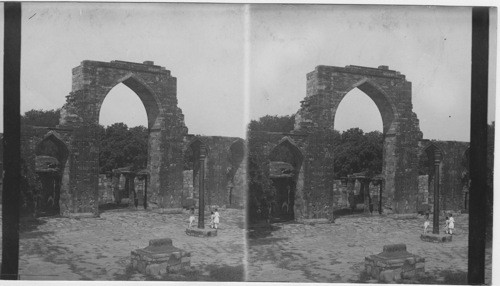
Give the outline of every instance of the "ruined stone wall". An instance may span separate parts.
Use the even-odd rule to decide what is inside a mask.
[[[187,133],[182,112],[177,106],[176,87],[176,78],[171,76],[170,71],[151,62],[137,63],[118,61],[109,62],[83,61],[80,66],[73,69],[72,92],[67,96],[67,100],[61,111],[60,127],[74,130],[74,137],[69,148],[71,154],[78,154],[74,159],[70,172],[70,189],[74,192],[75,204],[71,212],[96,212],[98,201],[98,148],[96,130],[99,120],[99,111],[106,96],[111,89],[121,82],[135,92],[141,100],[145,107],[148,119],[148,128],[150,133],[148,148],[148,167],[150,184],[148,184],[148,205],[153,208],[158,207],[180,207],[182,198],[182,138]]]
[[[271,184],[269,177],[269,169],[270,155],[273,149],[283,142],[288,141],[296,148],[303,158],[296,179],[296,184],[294,210],[294,215],[296,220],[310,217],[320,212],[313,210],[309,203],[309,192],[305,194],[305,189],[307,174],[307,166],[308,162],[305,156],[306,141],[307,135],[303,134],[294,134],[274,132],[248,132],[248,169],[247,180],[249,183],[248,198],[249,214],[254,216],[258,206],[265,208],[267,203],[264,198],[263,193],[270,192]]]
[[[77,206],[76,195],[74,189],[70,188],[70,172],[74,165],[75,157],[79,154],[72,154],[69,150],[68,146],[72,144],[74,137],[72,130],[57,128],[37,127],[33,126],[21,125],[21,154],[22,172],[25,177],[36,178],[37,176],[35,170],[36,148],[44,139],[49,139],[58,141],[61,144],[61,148],[66,148],[69,154],[61,164],[62,172],[60,195],[60,199],[59,203],[61,215],[66,215],[74,211]]]
[[[429,175],[420,175],[419,178],[419,188],[418,186],[419,191],[418,192],[419,196],[418,203],[420,206],[427,205],[430,203],[429,198]],[[418,208],[418,212],[419,211],[423,210],[420,208]]]
[[[99,177],[99,184],[98,188],[99,196],[99,204],[103,204],[112,203],[115,201],[114,195],[113,193],[112,178],[108,176],[105,174],[100,174]]]
[[[336,111],[340,103],[348,92],[357,87],[373,100],[381,113],[385,139],[384,143],[383,174],[385,180],[384,207],[397,212],[412,212],[416,210],[415,202],[418,189],[418,140],[422,138],[417,117],[412,109],[411,92],[411,83],[405,80],[405,76],[384,66],[377,68],[372,68],[353,66],[342,67],[318,66],[315,70],[307,75],[307,95],[303,101],[300,109],[295,116],[295,132],[304,132],[309,134],[306,153],[309,159],[305,190],[310,188],[310,204],[323,204],[327,199],[326,192],[332,187],[333,169],[328,167],[333,165],[334,155],[324,137],[327,130],[334,130],[334,124]]]
[[[207,149],[207,155],[205,161],[205,176],[204,180],[205,190],[205,204],[210,206],[213,205],[231,207],[241,207],[245,205],[246,183],[245,177],[247,173],[240,169],[245,166],[242,161],[237,168],[237,170],[233,170],[230,160],[231,153],[230,151],[231,145],[239,141],[244,144],[243,139],[235,137],[207,136],[202,136],[188,135],[184,137],[183,149],[183,153],[187,152],[190,143],[197,139],[201,140]],[[188,199],[191,193],[196,201],[198,200],[198,183],[196,178],[193,183],[193,171],[189,172],[185,170],[183,174],[183,197]],[[231,204],[229,200],[231,195]]]
[[[431,144],[433,144],[442,152],[442,160],[440,166],[440,210],[460,210],[464,209],[464,179],[463,177],[468,168],[463,164],[465,151],[469,148],[470,143],[466,142],[452,141],[424,140],[419,142],[419,156],[427,156],[424,150]],[[427,189],[429,203],[434,203],[434,189],[432,185]]]

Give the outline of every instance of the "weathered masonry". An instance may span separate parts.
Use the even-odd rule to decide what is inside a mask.
[[[388,210],[400,213],[416,212],[425,204],[433,203],[431,182],[421,183],[426,178],[432,178],[432,174],[419,174],[419,163],[434,161],[429,141],[423,139],[417,116],[413,111],[411,84],[401,73],[384,66],[377,68],[354,66],[339,67],[327,66],[318,66],[315,70],[307,75],[307,94],[295,116],[295,126],[291,134],[264,132],[253,132],[249,134],[249,146],[251,154],[261,154],[254,158],[250,169],[260,169],[259,174],[254,176],[263,176],[269,179],[269,185],[262,188],[274,187],[276,194],[272,206],[274,216],[286,219],[319,218],[330,218],[333,212],[357,202],[371,201],[377,211]],[[334,179],[334,169],[335,151],[332,139],[336,112],[345,95],[354,88],[358,88],[371,98],[378,108],[382,117],[384,142],[382,174],[377,177],[378,184],[372,186],[368,181],[349,184]],[[468,144],[463,142],[433,141],[433,145],[443,149],[441,163],[442,170],[440,179],[442,183],[440,201],[441,209],[461,209],[465,206],[466,196],[463,185],[464,164],[459,163]],[[266,202],[249,202],[249,205],[265,207]],[[250,186],[251,191],[260,192],[260,187]],[[433,165],[427,169],[434,171]],[[358,186],[364,190],[357,190],[355,186]],[[250,209],[250,214],[257,211]]]
[[[150,184],[150,199],[162,206],[172,206],[180,204],[180,191],[182,183],[182,159],[181,152],[183,135],[187,133],[182,112],[177,106],[176,87],[176,78],[171,76],[170,71],[151,62],[140,64],[118,61],[113,61],[109,63],[90,61],[83,61],[80,66],[73,69],[72,90],[61,112],[60,127],[73,130],[72,139],[69,144],[70,154],[70,175],[68,179],[66,191],[69,192],[69,201],[62,204],[66,206],[60,212],[97,213],[98,163],[98,146],[96,128],[99,123],[99,111],[106,96],[113,87],[120,83],[124,84],[135,92],[144,104],[148,119],[149,140],[148,147],[148,170],[152,184]]]
[[[57,128],[42,128],[23,126],[22,153],[26,173],[36,174],[43,184],[36,206],[38,213],[59,213],[66,216],[73,213],[98,215],[98,205],[102,200],[120,202],[123,193],[119,188],[119,176],[112,182],[105,182],[107,177],[99,176],[99,145],[97,133],[101,106],[109,91],[118,84],[122,83],[136,93],[146,108],[149,135],[147,168],[140,174],[145,181],[138,194],[133,174],[128,174],[127,190],[131,207],[138,200],[143,206],[167,208],[181,208],[189,198],[195,201],[196,193],[188,188],[194,183],[186,179],[186,152],[192,154],[194,136],[189,135],[181,109],[178,108],[176,78],[171,75],[170,71],[149,61],[138,63],[119,61],[104,62],[92,61],[83,61],[79,66],[73,69],[72,90],[66,98],[66,103],[62,108],[60,121]],[[222,137],[196,137],[208,147],[207,169],[208,202],[215,205],[242,206],[245,192],[244,179],[245,173],[239,165],[243,164],[244,145],[242,139]],[[192,170],[191,175],[193,180],[197,172]]]

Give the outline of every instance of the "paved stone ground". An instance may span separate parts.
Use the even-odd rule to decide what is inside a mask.
[[[21,227],[19,271],[21,279],[38,280],[144,280],[148,278],[131,270],[128,266],[130,261],[130,251],[146,247],[150,239],[163,238],[172,238],[174,246],[190,252],[192,269],[202,278],[210,278],[210,271],[238,269],[243,273],[244,246],[245,248],[243,210],[226,209],[220,210],[221,222],[217,237],[201,238],[186,236],[185,231],[188,224],[188,214],[160,214],[152,211],[114,210],[102,213],[100,218],[83,218],[79,219],[55,217],[38,219],[34,222],[24,222]],[[190,277],[195,280],[200,277]]]
[[[409,252],[422,256],[426,258],[425,270],[428,277],[424,284],[437,282],[441,284],[462,278],[467,270],[468,214],[455,216],[456,233],[451,243],[441,244],[420,241],[420,235],[423,230],[424,218],[418,215],[393,215],[383,216],[358,215],[339,217],[334,224],[324,224],[308,225],[292,223],[274,223],[272,232],[261,228],[249,233],[248,276],[248,281],[283,281],[306,282],[373,282],[359,274],[364,270],[364,258],[369,255],[381,253],[384,244],[405,243]],[[491,253],[491,244],[486,252],[486,270],[487,282],[491,285]],[[458,272],[458,274],[450,276],[450,272]]]

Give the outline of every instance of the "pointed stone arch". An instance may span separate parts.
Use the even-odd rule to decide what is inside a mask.
[[[71,198],[63,211],[65,213],[89,213],[98,214],[98,202],[99,150],[97,130],[101,106],[109,91],[118,84],[122,83],[136,93],[144,105],[148,119],[148,128],[149,132],[147,170],[148,174],[148,184],[147,205],[153,207],[180,207],[182,202],[182,180],[183,160],[182,155],[183,137],[187,132],[182,111],[177,105],[177,98],[176,91],[177,83],[176,78],[171,75],[170,71],[149,61],[142,63],[136,63],[120,61],[102,62],[85,60],[73,70],[72,92],[67,96],[66,102],[61,111],[60,128],[71,130],[72,138],[68,146],[73,157],[69,187],[71,191]]]
[[[123,84],[131,90],[136,94],[143,104],[146,111],[148,124],[148,129],[158,128],[161,124],[159,115],[163,112],[162,107],[157,95],[155,93],[153,89],[142,79],[136,74],[132,73],[128,73],[127,75],[117,80],[114,84],[104,91],[105,96],[99,98],[98,109],[100,111],[103,103],[109,92],[119,84]]]
[[[61,211],[61,205],[66,202],[64,198],[68,195],[69,167],[68,161],[69,155],[69,150],[61,135],[55,131],[51,130],[44,135],[42,139],[35,145],[35,171],[41,183],[42,187],[36,199],[36,209],[35,211],[37,215],[58,215]]]
[[[308,150],[312,150],[314,160],[305,162],[309,165],[304,187],[307,192],[311,194],[308,204],[313,204],[322,208],[331,208],[332,202],[331,190],[333,186],[334,170],[331,166],[335,160],[334,147],[328,142],[329,138],[328,133],[333,131],[336,112],[345,95],[354,88],[358,88],[374,101],[382,117],[384,140],[382,175],[384,182],[384,195],[382,199],[384,208],[400,213],[417,211],[415,203],[418,190],[418,143],[422,136],[417,117],[412,108],[411,82],[407,81],[404,75],[385,66],[374,68],[355,66],[338,67],[332,66],[317,66],[315,70],[307,74],[307,95],[301,103],[301,107],[297,113],[294,132],[308,134]]]
[[[272,183],[276,192],[274,202],[272,209],[271,215],[277,218],[287,220],[294,220],[302,217],[295,215],[299,212],[302,213],[302,184],[301,179],[303,176],[303,163],[304,157],[303,153],[291,137],[285,136],[273,147],[269,153],[269,172]],[[298,208],[295,203],[298,196],[301,205]]]
[[[296,170],[300,170],[300,167],[301,169],[304,158],[304,157],[303,153],[294,141],[290,137],[286,136],[281,139],[276,146],[273,147],[270,152],[269,155],[270,160],[275,155],[278,148],[283,147],[287,148],[293,155],[294,161],[292,164]]]

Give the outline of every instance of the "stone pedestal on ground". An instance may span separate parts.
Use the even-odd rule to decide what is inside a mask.
[[[415,277],[415,276],[424,274],[425,270],[425,258],[407,252],[405,244],[395,244],[391,245],[384,245],[382,253],[365,257],[365,270],[372,278],[377,279],[381,282],[391,283],[403,279],[410,279]]]
[[[187,228],[186,230],[186,234],[191,236],[202,237],[210,237],[217,236],[217,229],[207,228],[208,229],[194,228]]]
[[[172,245],[172,240],[168,238],[162,239],[149,240],[149,245],[145,248],[136,250],[131,252],[131,261],[132,267],[141,273],[146,275],[159,276],[168,273],[174,273],[190,267],[190,253],[177,248]]]
[[[451,242],[452,240],[452,235],[444,234],[421,234],[420,238],[424,241],[431,242],[439,243],[442,242]]]

